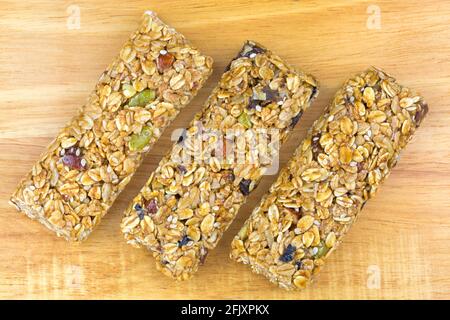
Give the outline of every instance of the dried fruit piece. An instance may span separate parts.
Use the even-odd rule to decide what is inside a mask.
[[[271,103],[273,102],[278,103],[280,100],[280,95],[278,91],[276,90],[272,90],[269,86],[265,86],[263,87],[256,87],[253,89],[253,93],[249,103],[247,107],[249,109],[255,109],[258,111],[260,111],[258,107],[265,107]]]
[[[200,253],[199,262],[202,266],[205,263],[207,256],[209,252],[207,248],[203,247],[200,249]]]
[[[154,90],[150,89],[145,89],[137,94],[131,98],[128,104],[131,107],[143,107],[155,100],[156,96],[156,94]]]
[[[254,43],[247,43],[243,48],[239,54],[240,57],[255,58],[257,54],[260,54],[265,52],[266,50],[263,48]]]
[[[180,144],[185,140],[187,136],[186,129],[184,129],[179,137],[177,141],[178,144]]]
[[[293,129],[294,128],[300,119],[303,113],[303,111],[301,111],[293,118],[292,118],[290,126]]]
[[[178,246],[181,247],[187,245],[191,239],[189,237],[185,235],[179,242],[178,240]]]
[[[428,112],[428,104],[424,102],[419,105],[421,106],[420,110],[416,111],[415,115],[414,116],[414,121],[418,124],[420,124],[425,116]]]
[[[292,261],[294,258],[296,247],[290,244],[285,248],[285,249],[283,253],[280,257],[279,260],[286,263]]]
[[[311,139],[311,148],[314,160],[317,160],[317,158],[319,154],[324,152],[324,151],[320,143],[321,134],[320,133],[316,133],[318,134],[313,135]]]
[[[157,59],[157,68],[160,73],[164,73],[166,70],[170,69],[175,61],[175,56],[165,50],[161,50],[159,55]]]
[[[177,167],[181,174],[184,175],[187,171],[186,167],[182,165],[178,165]]]
[[[134,208],[136,211],[140,220],[143,220],[145,215],[145,213],[141,205],[139,204],[135,204]]]
[[[158,207],[156,199],[151,199],[145,203],[145,209],[146,209],[148,213],[153,214],[157,213],[158,209]]]
[[[151,139],[152,135],[152,128],[145,126],[139,134],[133,134],[129,142],[129,146],[130,150],[134,151],[138,151],[142,150],[147,146]]]
[[[223,176],[226,181],[229,182],[233,182],[235,180],[235,176],[233,172],[225,172]]]
[[[277,102],[280,100],[280,96],[278,91],[277,90],[273,90],[268,86],[267,86],[263,88],[263,91],[265,95],[265,99],[264,100],[275,102]]]
[[[77,148],[73,147],[68,148],[70,149],[64,150],[64,154],[62,158],[62,163],[67,166],[71,169],[80,170],[85,170],[87,167],[87,163],[85,159],[81,156],[81,150]]]
[[[242,179],[239,185],[239,188],[242,194],[246,196],[250,194],[250,185],[252,181],[248,179]]]

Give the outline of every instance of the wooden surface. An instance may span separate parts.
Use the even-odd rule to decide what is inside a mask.
[[[301,299],[432,298],[450,298],[450,2],[437,0],[393,1],[280,1],[214,1],[210,0],[198,1],[22,1],[0,0],[0,298],[161,298]],[[182,283],[173,282],[156,271],[151,254],[126,245],[118,229],[123,210],[171,145],[170,134],[176,128],[184,127],[198,110],[228,63],[246,39],[257,40],[292,63],[315,75],[321,83],[321,95],[298,125],[292,137],[282,148],[282,164],[286,163],[299,141],[345,79],[371,65],[380,66],[393,75],[403,84],[419,90],[429,102],[430,113],[392,174],[375,199],[368,203],[363,214],[341,246],[332,256],[315,284],[303,292],[286,292],[270,284],[262,277],[254,274],[245,266],[232,262],[228,257],[230,240],[276,176],[266,176],[223,239],[193,280]],[[151,8],[165,21],[175,27],[216,60],[214,74],[194,102],[183,111],[146,159],[144,164],[99,227],[84,244],[70,244],[56,237],[39,224],[16,212],[6,201],[13,190],[63,124],[70,119],[84,102],[104,69],[136,26],[141,14]],[[68,16],[74,12],[70,4],[80,8],[80,28],[76,30]]]

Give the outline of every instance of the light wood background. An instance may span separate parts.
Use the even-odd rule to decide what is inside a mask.
[[[135,298],[184,299],[217,298],[246,299],[283,299],[450,298],[450,2],[434,0],[396,1],[319,0],[283,1],[212,1],[163,0],[137,1],[22,1],[0,0],[0,298]],[[176,283],[157,272],[151,254],[126,245],[118,228],[123,210],[171,145],[170,134],[174,129],[186,126],[206,98],[228,63],[246,39],[253,39],[267,46],[293,64],[315,75],[321,82],[320,97],[299,123],[292,137],[282,148],[282,164],[286,163],[299,141],[345,79],[371,65],[379,66],[395,76],[401,83],[419,90],[429,102],[430,113],[392,174],[375,199],[368,203],[363,214],[341,246],[332,256],[315,284],[304,292],[286,292],[272,285],[262,277],[251,273],[248,267],[232,262],[228,257],[230,240],[276,176],[267,176],[244,207],[216,250],[210,253],[206,264],[190,282]],[[86,99],[103,70],[117,53],[123,42],[136,27],[141,15],[147,9],[153,9],[165,21],[175,27],[215,60],[214,74],[194,102],[184,110],[158,143],[132,181],[99,227],[84,244],[70,244],[56,237],[39,224],[16,212],[7,202],[12,191],[62,125],[71,118]],[[80,8],[80,29],[67,29],[68,8],[72,3]],[[373,23],[379,8],[380,30]]]

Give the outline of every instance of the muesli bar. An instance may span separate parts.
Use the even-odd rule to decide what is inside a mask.
[[[60,132],[20,184],[9,201],[31,218],[39,221],[59,236],[63,236],[68,240],[79,241],[85,239],[100,222],[119,194],[124,189],[139,166],[144,155],[161,135],[163,131],[189,102],[201,87],[212,71],[212,58],[203,55],[186,40],[184,36],[165,24],[153,12],[147,11],[144,16],[140,25],[121,49],[120,53],[101,76],[86,105],[81,108],[79,112]]]
[[[157,266],[164,274],[179,280],[188,279],[205,260],[208,251],[215,247],[251,191],[255,189],[264,173],[269,169],[278,153],[278,144],[286,139],[304,111],[318,94],[316,79],[289,66],[276,55],[257,43],[247,41],[237,57],[232,61],[200,113],[196,115],[189,128],[182,134],[169,153],[160,161],[159,166],[126,211],[121,226],[128,243],[136,246],[143,245],[153,252]],[[259,155],[255,156],[254,151],[260,151]]]
[[[348,80],[338,92],[321,117],[316,121],[288,164],[280,173],[279,177],[232,241],[231,258],[250,265],[254,272],[264,275],[271,281],[286,289],[300,289],[305,287],[319,271],[325,260],[341,241],[356,219],[365,204],[375,193],[396,164],[401,150],[406,146],[429,110],[423,98],[411,90],[396,83],[395,79],[379,69],[372,68]]]

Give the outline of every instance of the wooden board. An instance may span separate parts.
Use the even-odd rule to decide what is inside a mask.
[[[393,1],[317,1],[241,1],[181,1],[46,1],[36,0],[32,2],[5,0],[0,3],[0,255],[0,298],[178,298],[285,299],[450,298],[450,58],[450,2],[437,0]],[[210,254],[206,264],[190,282],[176,283],[157,272],[151,254],[126,245],[118,228],[123,210],[171,145],[170,134],[174,129],[184,127],[203,103],[227,64],[246,39],[253,39],[267,46],[290,62],[315,75],[321,81],[321,95],[296,128],[292,138],[282,148],[281,164],[285,164],[300,140],[345,79],[371,65],[381,66],[403,84],[419,90],[429,102],[431,112],[392,174],[375,199],[367,204],[363,214],[342,245],[332,256],[315,284],[303,292],[284,292],[243,266],[228,259],[230,241],[276,176],[266,176],[243,208],[216,250]],[[58,131],[85,101],[101,73],[136,26],[141,14],[150,8],[193,41],[204,52],[213,56],[216,62],[214,74],[196,99],[180,115],[146,159],[144,164],[99,227],[84,244],[69,244],[50,233],[44,227],[19,214],[6,202],[19,181]],[[80,11],[80,28],[76,29],[76,18],[77,6]]]

